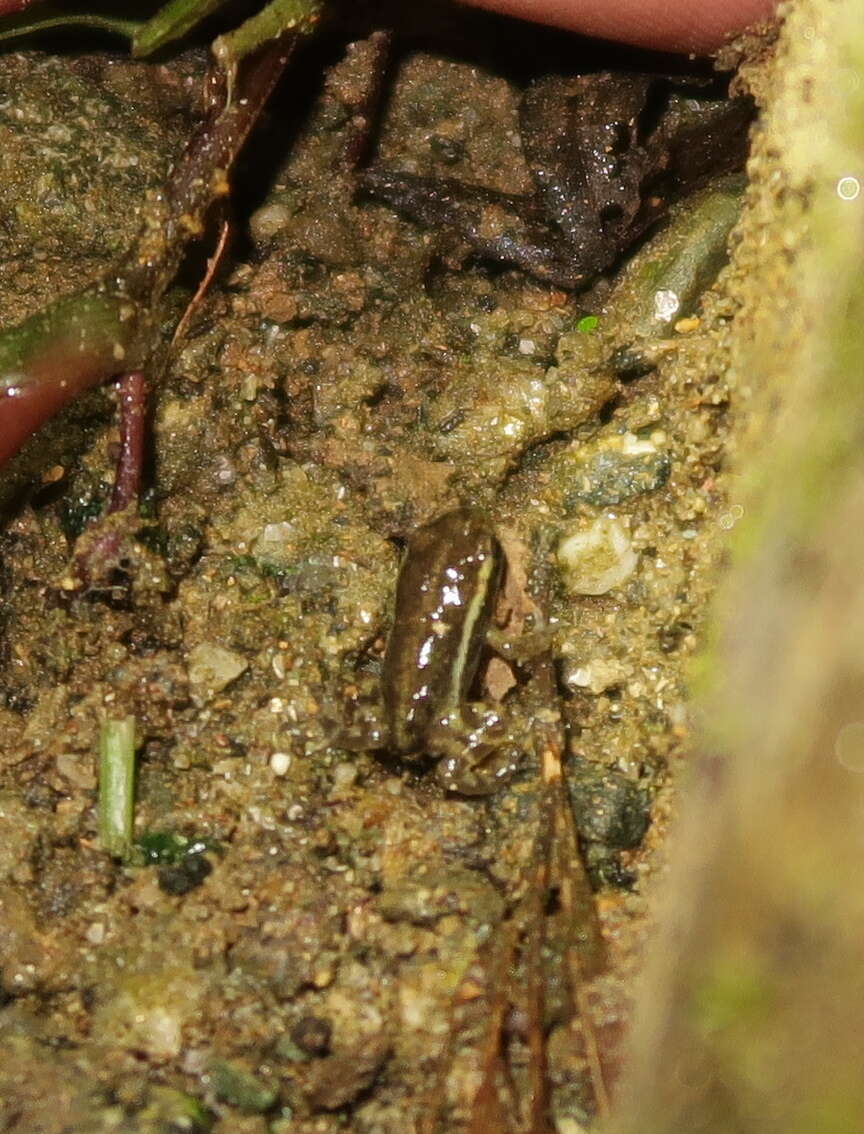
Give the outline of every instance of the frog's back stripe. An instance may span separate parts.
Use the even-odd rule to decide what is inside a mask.
[[[451,669],[451,680],[449,684],[451,701],[445,708],[448,714],[458,712],[460,704],[468,692],[476,674],[479,655],[486,634],[499,573],[499,557],[496,553],[497,545],[495,540],[495,545],[477,555],[480,564],[473,586],[465,586],[468,596],[460,634]]]

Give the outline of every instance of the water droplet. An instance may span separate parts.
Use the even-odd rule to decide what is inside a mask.
[[[665,289],[661,289],[656,292],[654,296],[654,315],[655,319],[661,322],[668,322],[672,320],[678,312],[680,305],[680,299],[677,293],[671,290]]]
[[[835,743],[835,755],[839,763],[849,770],[858,773],[864,772],[864,721],[855,721],[844,726],[839,730]]]
[[[848,175],[840,178],[837,183],[836,190],[838,196],[845,201],[853,201],[859,196],[861,189],[860,181],[854,176]]]

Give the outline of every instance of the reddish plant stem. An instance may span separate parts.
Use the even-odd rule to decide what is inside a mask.
[[[141,485],[144,454],[146,407],[146,385],[143,371],[137,370],[125,374],[119,381],[119,419],[121,438],[121,449],[111,498],[108,508],[109,513],[126,510],[137,503]]]
[[[0,0],[0,17],[16,14],[37,3],[41,2],[41,0]]]
[[[229,188],[228,175],[262,110],[283,72],[297,39],[295,33],[288,33],[255,54],[245,66],[233,98],[191,141],[166,191],[169,213],[167,231],[163,236],[167,243],[199,235],[205,214],[215,199],[227,195]]]

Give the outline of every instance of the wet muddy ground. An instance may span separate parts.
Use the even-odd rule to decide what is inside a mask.
[[[510,1099],[510,1128],[539,1130],[529,1108],[543,1035],[551,1117],[562,1134],[588,1128],[613,1080],[652,887],[688,731],[687,677],[735,507],[728,506],[723,464],[731,411],[722,367],[732,304],[725,296],[713,245],[734,219],[740,187],[733,179],[681,207],[629,264],[580,295],[474,259],[455,241],[358,194],[344,155],[352,102],[375,55],[352,27],[311,46],[290,73],[238,172],[237,229],[230,261],[153,383],[153,422],[143,520],[133,558],[106,588],[82,592],[68,585],[72,547],[109,498],[118,440],[110,387],[83,397],[8,472],[0,570],[3,636],[0,717],[0,1015],[5,1039],[0,1078],[0,1128],[38,1131],[382,1132],[461,1129],[495,1111],[477,1092],[486,1083]],[[33,50],[0,58],[0,255],[6,324],[103,270],[134,237],[138,212],[199,116],[203,56],[146,67],[103,55],[54,55]],[[490,514],[509,560],[496,650],[484,659],[474,696],[500,704],[521,731],[523,756],[507,782],[481,798],[446,792],[426,765],[406,765],[346,742],[348,726],[380,697],[381,667],[401,549],[415,526],[460,504]],[[519,135],[518,98],[526,82],[567,61],[577,71],[584,44],[537,32],[520,54],[492,20],[451,13],[398,37],[372,151],[383,165],[524,194],[532,186]],[[112,861],[97,840],[97,749],[103,720],[135,716],[138,759],[134,854]],[[704,244],[709,271],[679,309],[664,307],[657,281],[685,242]],[[170,298],[179,317],[202,266],[194,261]],[[560,757],[567,783],[549,772]]]

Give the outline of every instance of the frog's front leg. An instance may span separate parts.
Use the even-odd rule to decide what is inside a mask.
[[[510,730],[505,711],[499,706],[492,707],[480,704],[467,704],[457,713],[442,719],[429,729],[427,746],[429,754],[438,757],[434,776],[446,791],[471,796],[480,796],[493,793],[509,780],[521,762],[523,747]]]

